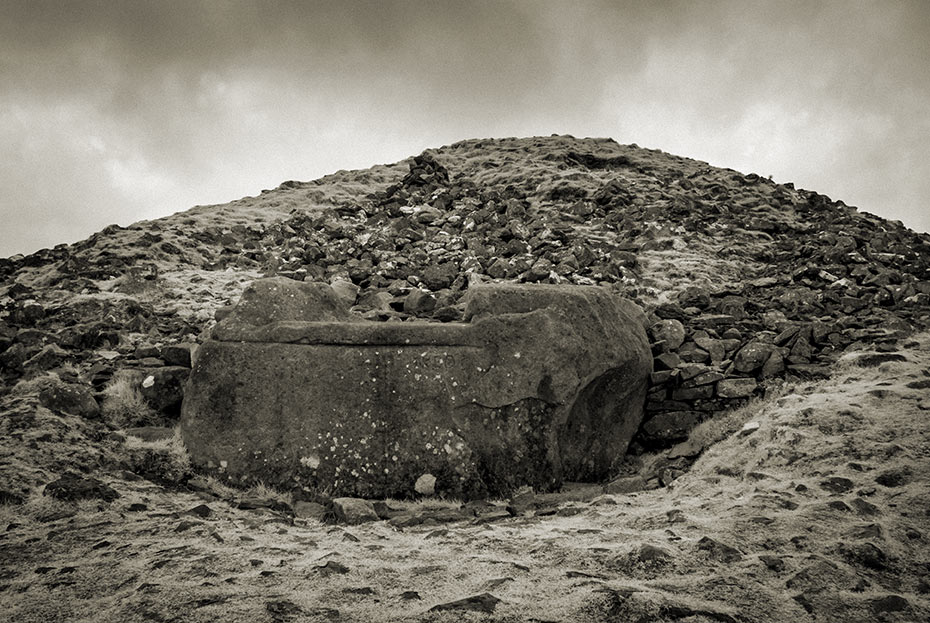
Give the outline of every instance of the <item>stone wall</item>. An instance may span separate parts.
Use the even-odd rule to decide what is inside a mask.
[[[926,283],[919,283],[899,303],[884,295],[886,288],[871,286],[863,295],[841,299],[819,283],[832,277],[803,270],[783,279],[763,278],[746,283],[741,293],[711,291],[698,287],[688,288],[672,301],[657,306],[649,312],[649,333],[654,362],[643,423],[634,442],[634,451],[667,448],[685,440],[695,425],[725,410],[737,407],[788,380],[802,380],[828,377],[837,358],[848,349],[864,347],[895,350],[897,339],[912,332],[912,325],[901,317],[920,305]]]

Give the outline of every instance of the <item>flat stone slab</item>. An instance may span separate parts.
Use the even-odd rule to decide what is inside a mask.
[[[435,492],[469,498],[504,494],[524,484],[545,492],[559,487],[563,479],[590,480],[606,477],[613,462],[621,458],[640,421],[652,361],[640,308],[601,287],[483,284],[468,289],[463,323],[375,323],[353,316],[329,286],[276,278],[256,281],[198,351],[182,407],[182,432],[193,462],[235,481],[306,487],[333,495],[371,497],[414,495],[416,483],[425,473],[435,477]]]

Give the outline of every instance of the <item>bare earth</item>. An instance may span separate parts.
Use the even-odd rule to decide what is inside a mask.
[[[202,493],[172,492],[147,481],[104,478],[122,497],[111,503],[29,501],[25,507],[0,506],[0,588],[6,621],[461,621],[920,621],[929,620],[930,522],[930,397],[930,334],[905,342],[902,361],[864,367],[855,364],[857,355],[848,354],[830,380],[790,387],[782,397],[762,402],[745,415],[760,425],[754,433],[733,435],[707,450],[690,471],[667,488],[628,495],[602,495],[588,486],[572,501],[561,502],[555,515],[396,528],[385,521],[354,526],[335,526],[264,510],[238,510],[227,501]],[[433,606],[484,595],[448,611],[430,611]],[[62,434],[51,417],[47,428],[29,431],[34,436]],[[210,508],[206,518],[189,512],[202,503]],[[3,454],[16,452],[4,435]]]

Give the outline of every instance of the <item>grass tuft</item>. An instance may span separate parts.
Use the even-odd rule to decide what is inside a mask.
[[[284,492],[267,485],[262,482],[250,486],[241,497],[253,497],[270,499],[286,505],[291,506],[294,501],[291,492]]]
[[[768,391],[764,397],[755,397],[745,404],[737,408],[717,414],[696,426],[691,432],[689,439],[696,447],[706,448],[727,438],[741,430],[745,424],[756,419],[768,408],[774,405],[775,401],[786,393],[784,386],[772,391]]]
[[[57,381],[59,377],[51,371],[41,375],[18,381],[11,389],[11,394],[18,396],[26,396],[30,394],[36,393],[42,389],[48,384],[52,382]]]
[[[100,511],[103,507],[100,500],[90,499],[71,501],[60,500],[51,496],[47,496],[35,490],[22,504],[0,504],[0,524],[19,523],[34,524],[39,523],[43,524],[62,519],[73,517],[79,514],[90,514]]]
[[[180,484],[189,478],[192,473],[190,458],[181,436],[179,428],[175,428],[173,436],[168,438],[155,441],[147,442],[131,436],[127,438],[124,445],[127,451],[129,464],[131,471],[155,482],[172,485]]]
[[[113,427],[120,429],[138,426],[144,426],[155,425],[158,421],[158,415],[146,402],[142,394],[135,376],[120,370],[107,384],[103,391],[104,399],[100,409],[105,421]]]

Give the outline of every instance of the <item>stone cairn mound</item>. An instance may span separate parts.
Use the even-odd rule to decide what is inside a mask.
[[[210,308],[234,301],[240,291],[222,296],[197,286],[162,297],[169,275],[203,284],[205,275],[249,273],[331,284],[362,319],[370,321],[456,323],[465,320],[463,298],[472,283],[499,282],[602,286],[638,303],[645,310],[655,363],[643,421],[629,448],[633,452],[676,447],[696,423],[764,392],[774,383],[825,375],[839,355],[851,348],[893,349],[899,336],[930,325],[930,237],[808,190],[611,140],[542,137],[525,139],[472,140],[425,152],[409,161],[405,171],[396,165],[335,174],[312,182],[287,182],[278,188],[222,206],[201,207],[156,221],[109,227],[79,243],[0,260],[0,396],[20,380],[55,372],[70,387],[46,392],[50,396],[82,396],[75,407],[88,414],[87,392],[102,401],[101,391],[115,374],[130,371],[149,405],[168,426],[177,421],[191,357],[213,321],[181,313],[186,304]]]

